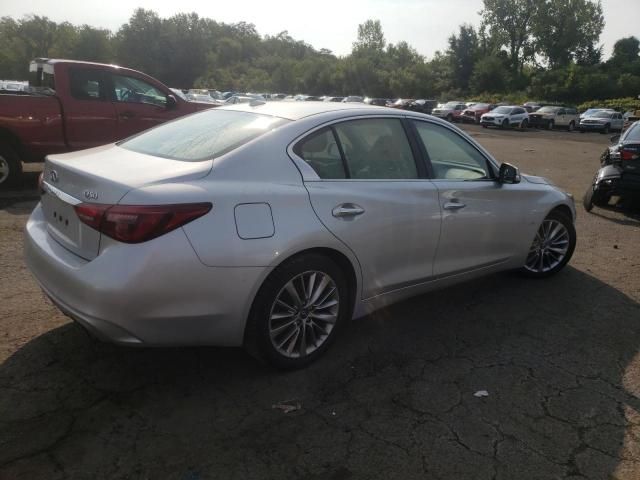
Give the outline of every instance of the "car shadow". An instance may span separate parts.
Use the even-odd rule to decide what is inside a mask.
[[[595,207],[589,213],[600,218],[605,219],[614,223],[621,225],[640,226],[640,207],[637,203],[632,205],[624,206],[611,205]],[[621,214],[624,218],[620,218]]]
[[[280,372],[252,359],[240,349],[208,348],[129,349],[96,342],[75,324],[66,324],[28,342],[0,365],[0,478],[149,478],[180,479],[239,478],[478,478],[640,478],[638,435],[640,431],[640,357],[640,305],[627,295],[581,271],[569,268],[544,282],[521,279],[510,274],[496,275],[405,301],[347,325],[327,355],[303,371]]]

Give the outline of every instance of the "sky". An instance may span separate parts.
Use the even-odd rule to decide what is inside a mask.
[[[348,54],[357,35],[357,25],[368,19],[380,19],[387,42],[393,43],[406,41],[420,53],[430,58],[437,50],[444,51],[447,47],[447,39],[463,23],[479,26],[482,0],[325,0],[313,3],[302,0],[237,0],[233,2],[209,0],[109,0],[102,2],[90,0],[0,0],[0,16],[20,17],[26,13],[46,16],[57,22],[68,21],[74,24],[87,24],[115,31],[128,20],[135,8],[140,7],[156,11],[162,17],[168,17],[177,13],[195,12],[204,17],[227,23],[243,21],[254,24],[261,35],[274,35],[285,30],[296,40],[303,40],[318,49],[328,48],[338,55]],[[599,42],[604,45],[604,58],[608,57],[616,40],[629,35],[640,36],[637,23],[640,18],[640,0],[602,0],[605,22],[605,27]]]

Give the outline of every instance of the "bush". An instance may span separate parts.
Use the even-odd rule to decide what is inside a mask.
[[[581,112],[590,108],[596,108],[600,107],[605,108],[612,108],[621,112],[625,112],[631,110],[640,110],[640,99],[631,97],[624,98],[603,100],[593,100],[584,102],[577,107]]]

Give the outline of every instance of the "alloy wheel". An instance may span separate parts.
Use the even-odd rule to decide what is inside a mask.
[[[565,258],[569,249],[570,242],[570,238],[568,230],[560,221],[553,219],[545,219],[538,231],[531,247],[526,261],[525,268],[530,271],[536,273],[546,273],[558,266]]]
[[[282,355],[289,358],[299,358],[310,354],[317,350],[328,338],[338,319],[340,304],[339,292],[335,282],[330,276],[323,272],[317,271],[306,271],[289,280],[280,291],[272,305],[269,318],[269,333],[272,344],[277,351]]]

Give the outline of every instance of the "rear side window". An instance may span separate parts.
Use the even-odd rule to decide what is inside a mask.
[[[121,148],[145,154],[182,161],[202,161],[221,156],[237,148],[289,121],[278,117],[252,113],[226,110],[211,109],[161,125],[122,142],[118,144]]]
[[[377,118],[348,121],[335,125],[334,129],[339,140],[351,178],[358,179],[418,179],[418,173],[414,157],[406,134],[400,120],[395,118]]]
[[[321,179],[343,179],[347,177],[342,157],[335,137],[333,131],[329,128],[324,128],[312,134],[297,144],[294,148],[294,152],[311,166]]]
[[[70,91],[72,96],[78,100],[98,100],[107,101],[107,91],[105,78],[102,71],[95,69],[70,69]]]

